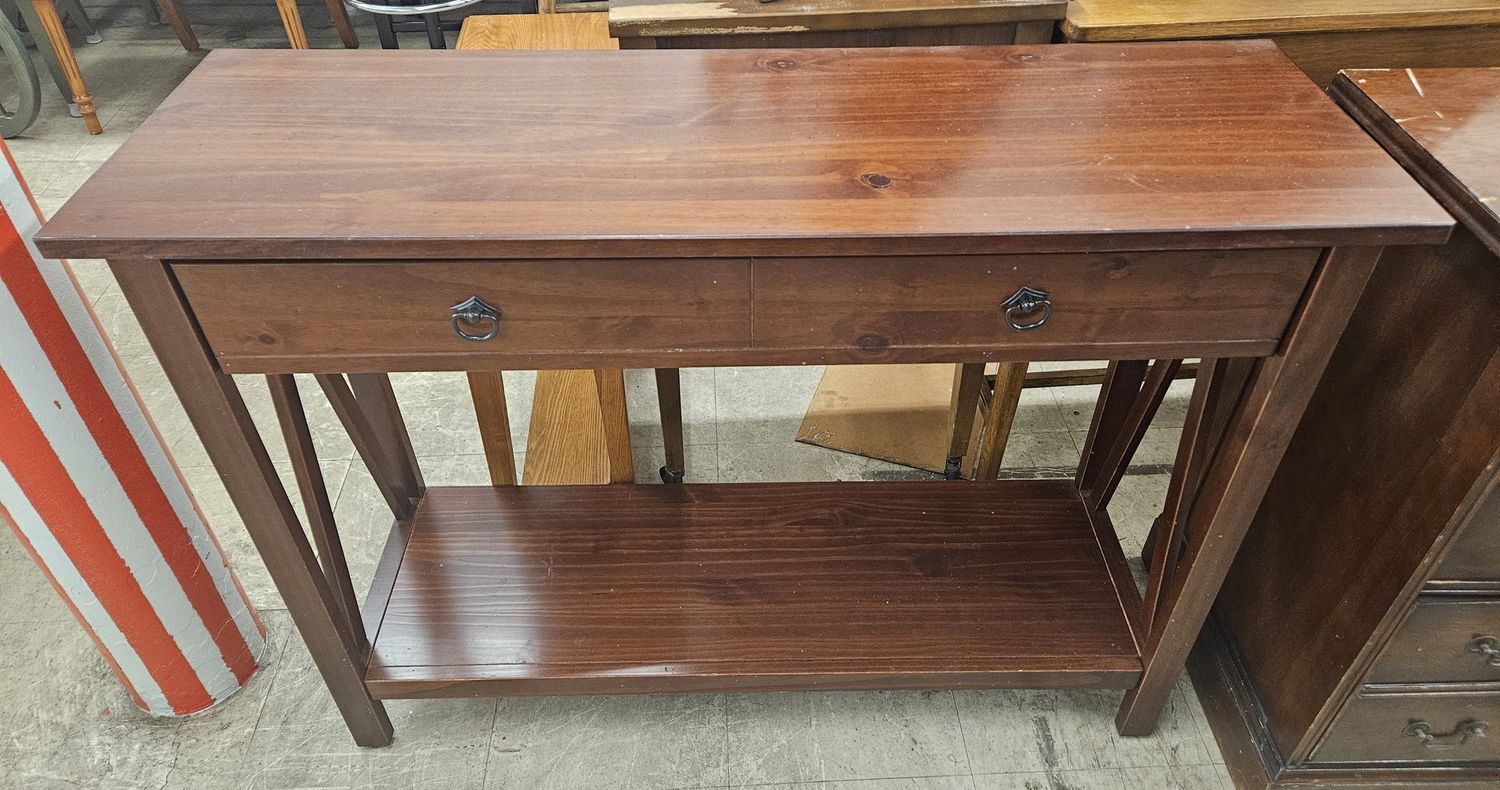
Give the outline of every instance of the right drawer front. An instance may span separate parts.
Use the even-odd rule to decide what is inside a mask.
[[[1335,722],[1324,740],[1312,754],[1312,763],[1397,762],[1426,763],[1462,763],[1500,759],[1500,701],[1500,692],[1478,693],[1373,693],[1365,692],[1352,700]]]
[[[1371,679],[1372,683],[1419,683],[1500,681],[1500,599],[1460,599],[1425,596],[1382,653]]]
[[[836,349],[853,361],[878,361],[895,352],[929,349],[944,359],[972,359],[975,352],[1007,351],[1017,356],[1057,354],[1062,358],[1146,358],[1219,354],[1226,356],[1273,353],[1316,265],[1318,249],[1279,249],[1228,253],[1195,251],[1146,253],[880,257],[860,259],[758,259],[753,262],[754,343],[764,349]],[[1009,312],[1004,305],[1024,287],[1050,295],[1047,311]]]

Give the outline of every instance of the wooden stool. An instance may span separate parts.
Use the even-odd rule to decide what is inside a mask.
[[[610,369],[587,371],[538,371],[523,482],[527,484],[583,484],[634,481],[622,370]],[[561,50],[618,49],[617,42],[609,35],[605,13],[537,14],[533,15],[475,15],[464,20],[455,48],[462,50],[501,49]],[[468,374],[492,480],[496,485],[516,482],[502,378],[497,372]],[[681,482],[685,472],[679,372],[675,369],[657,369],[656,376],[667,462],[660,472],[664,482]]]

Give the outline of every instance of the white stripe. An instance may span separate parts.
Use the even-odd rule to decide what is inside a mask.
[[[146,705],[151,715],[172,716],[175,712],[145,665],[93,592],[5,466],[0,463],[0,501],[4,502],[16,529],[24,535],[49,572],[112,658],[127,682]],[[54,528],[66,528],[71,525],[53,525]]]
[[[232,573],[210,535],[181,478],[164,449],[134,393],[129,386],[89,306],[79,293],[76,284],[59,262],[45,260],[33,244],[33,238],[42,223],[24,191],[18,178],[0,180],[0,204],[15,226],[38,265],[38,269],[69,324],[150,469],[191,540],[250,653],[259,661],[265,649],[264,640],[256,625],[247,600],[233,580]]]
[[[110,540],[135,577],[157,615],[199,677],[205,689],[216,699],[242,685],[228,668],[215,641],[173,574],[162,570],[170,567],[95,442],[8,290],[0,286],[0,335],[8,339],[0,348],[0,368],[16,372],[11,378],[21,397]]]

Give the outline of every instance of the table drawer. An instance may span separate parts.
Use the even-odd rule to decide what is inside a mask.
[[[1376,683],[1426,683],[1476,681],[1500,681],[1500,599],[1478,599],[1423,597],[1407,620],[1381,654],[1370,681]]]
[[[445,369],[442,359],[492,353],[513,355],[639,350],[744,348],[749,343],[750,297],[748,260],[608,260],[310,263],[178,263],[172,269],[221,365],[231,373],[318,369],[336,361],[345,365],[400,355],[402,361],[391,369]],[[499,312],[498,320],[456,321],[453,307],[476,296]],[[481,338],[493,329],[493,337],[479,342],[458,336],[459,330]]]
[[[1500,760],[1500,692],[1372,693],[1366,691],[1348,703],[1320,745],[1314,750],[1311,761],[1317,763],[1384,762],[1457,763]]]
[[[890,350],[928,347],[952,350],[1013,349],[1054,358],[1125,358],[1266,354],[1275,349],[1304,290],[1320,253],[1315,249],[1255,251],[870,258],[866,259],[757,259],[754,263],[754,335],[757,347],[845,349],[874,358]],[[1051,307],[1007,312],[1005,302],[1023,287],[1045,292]]]

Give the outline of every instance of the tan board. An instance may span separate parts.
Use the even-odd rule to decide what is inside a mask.
[[[797,441],[874,458],[941,474],[945,464],[951,423],[950,404],[954,374],[953,364],[929,364],[921,365],[882,365],[828,366],[796,436]],[[978,443],[976,435],[969,441],[970,453],[962,468],[972,469],[972,454]]]

